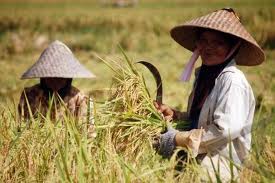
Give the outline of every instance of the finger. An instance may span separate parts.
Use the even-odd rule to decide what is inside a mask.
[[[163,112],[163,113],[165,116],[169,116],[173,117],[174,115],[173,109],[172,111],[171,108],[167,107],[169,108],[166,108]]]
[[[170,114],[169,116],[165,116],[165,120],[168,122],[172,121],[172,116]]]
[[[160,107],[158,103],[155,101],[153,101],[154,106],[158,109]]]
[[[173,129],[172,123],[168,121],[165,121],[168,123],[166,123],[168,131],[169,130]]]
[[[164,105],[160,102],[155,100],[155,101],[158,105],[159,106]]]
[[[159,106],[161,107],[159,107],[161,111],[165,111],[169,110],[169,107],[167,105],[163,104],[161,105]]]

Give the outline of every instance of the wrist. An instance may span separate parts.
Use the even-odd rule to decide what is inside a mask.
[[[160,142],[160,153],[163,157],[167,158],[172,156],[174,149],[176,148],[175,137],[178,132],[178,131],[172,128],[169,128],[167,132],[161,135]]]
[[[173,120],[177,120],[181,119],[181,112],[177,110],[173,109],[172,108],[173,112]]]
[[[183,112],[173,109],[172,108],[173,112],[173,120],[188,120],[188,116],[187,112]]]

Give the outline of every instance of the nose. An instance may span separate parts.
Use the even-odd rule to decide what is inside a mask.
[[[215,42],[210,41],[206,39],[200,39],[202,40],[198,40],[197,45],[199,47],[203,49],[213,49],[217,47],[215,46],[217,46]]]
[[[207,41],[205,45],[204,46],[206,50],[208,49],[212,49],[216,48],[217,45],[213,42],[211,41]]]
[[[212,44],[206,44],[204,45],[199,47],[199,50],[205,52],[211,52],[216,49],[216,46]]]

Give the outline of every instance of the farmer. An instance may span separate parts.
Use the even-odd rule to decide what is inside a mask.
[[[251,128],[253,120],[255,105],[255,101],[252,89],[242,72],[235,65],[252,66],[261,64],[265,58],[264,52],[243,26],[239,18],[231,8],[225,8],[190,21],[182,25],[174,27],[171,31],[172,38],[182,46],[187,49],[194,52],[181,77],[182,80],[188,81],[196,60],[200,56],[202,64],[195,72],[195,80],[192,91],[189,98],[187,112],[182,112],[176,111],[164,104],[155,104],[156,108],[163,114],[166,120],[182,119],[191,121],[190,131],[179,131],[169,127],[167,132],[161,135],[160,140],[160,153],[165,157],[170,157],[177,146],[185,147],[191,151],[194,157],[198,159],[204,169],[209,172],[210,177],[214,178],[214,170],[211,162],[211,158],[216,169],[220,168],[220,173],[222,180],[229,180],[230,176],[229,164],[228,160],[230,156],[236,166],[241,166],[248,154],[251,147]]]
[[[91,116],[92,112],[89,112],[88,109],[92,109],[93,105],[92,100],[81,92],[76,88],[72,86],[72,78],[93,78],[96,76],[82,66],[74,56],[70,49],[66,45],[59,41],[53,41],[43,52],[37,62],[22,75],[22,79],[40,78],[40,83],[28,88],[25,88],[22,92],[18,107],[19,113],[21,120],[26,119],[30,119],[32,115],[35,119],[39,114],[46,116],[49,109],[49,104],[52,98],[54,98],[52,107],[51,108],[51,119],[58,120],[62,119],[63,115],[68,113],[84,123],[88,121],[89,129],[93,128],[93,117]],[[88,120],[88,115],[90,116]]]

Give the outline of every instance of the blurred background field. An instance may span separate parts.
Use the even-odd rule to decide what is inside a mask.
[[[0,0],[0,71],[1,75],[0,84],[0,99],[1,111],[13,102],[17,103],[23,87],[31,86],[39,80],[20,80],[21,74],[36,61],[43,50],[50,42],[57,39],[64,42],[71,48],[78,59],[93,72],[97,75],[97,80],[74,80],[73,84],[87,93],[94,95],[96,101],[102,102],[106,99],[106,93],[111,85],[113,73],[95,56],[98,55],[105,59],[121,60],[122,55],[117,45],[122,47],[133,61],[146,60],[152,63],[159,69],[162,76],[164,88],[164,102],[181,110],[185,110],[188,95],[191,90],[192,83],[179,83],[178,78],[191,53],[181,47],[170,37],[169,30],[174,26],[185,21],[224,7],[233,7],[241,19],[244,25],[266,52],[266,60],[261,66],[253,67],[240,67],[247,77],[252,86],[257,102],[257,111],[255,117],[254,133],[256,138],[253,145],[260,144],[257,153],[261,153],[266,139],[262,135],[269,137],[273,154],[275,139],[274,133],[275,115],[275,34],[275,0],[210,0],[206,1],[198,0],[140,0],[123,7],[119,7],[110,0],[80,0],[76,1],[70,0],[51,0],[47,1],[37,0]],[[140,66],[139,67],[144,73],[148,85],[154,96],[154,80],[147,70]],[[271,166],[275,167],[273,158]],[[128,3],[133,1],[124,1]]]
[[[1,2],[0,11],[0,70],[3,75],[1,79],[0,100],[4,101],[12,99],[18,100],[18,94],[23,87],[38,81],[21,81],[20,76],[29,66],[35,62],[48,43],[56,39],[63,41],[73,50],[77,58],[98,76],[96,81],[79,80],[74,83],[86,91],[98,90],[109,87],[111,72],[94,56],[95,52],[102,57],[117,57],[121,55],[117,46],[119,44],[136,61],[143,59],[152,62],[159,68],[164,81],[166,102],[172,105],[180,107],[186,98],[185,93],[190,91],[190,84],[181,84],[177,80],[186,61],[191,53],[181,47],[170,38],[169,31],[172,27],[187,20],[224,7],[234,7],[246,27],[266,51],[267,59],[265,63],[258,67],[247,67],[242,68],[245,72],[254,89],[256,96],[263,95],[267,97],[269,102],[274,100],[275,85],[272,80],[274,76],[275,40],[275,1],[219,1],[215,0],[207,1],[182,1],[178,0],[170,1],[140,1],[133,7],[118,8],[113,5],[114,1],[109,0],[95,1],[82,0],[78,1],[64,0],[46,1],[30,1],[11,0]]]
[[[154,63],[158,67],[162,73],[165,84],[167,86],[166,93],[169,96],[173,94],[171,84],[178,85],[177,78],[181,71],[190,53],[179,46],[169,37],[169,30],[174,26],[187,20],[220,8],[230,6],[235,8],[241,18],[243,23],[260,44],[265,50],[267,55],[267,62],[258,68],[244,68],[250,78],[251,83],[258,89],[254,91],[260,93],[266,89],[262,80],[274,76],[271,68],[273,63],[275,43],[275,3],[271,1],[169,1],[140,1],[133,7],[118,8],[113,6],[113,1],[103,0],[93,1],[83,0],[77,1],[59,0],[46,2],[42,1],[28,1],[12,0],[1,2],[0,10],[0,38],[1,42],[0,47],[1,71],[6,74],[1,80],[1,102],[7,98],[13,98],[18,96],[18,90],[21,90],[23,85],[29,85],[19,80],[21,74],[33,63],[38,59],[39,55],[51,40],[59,39],[69,45],[81,62],[98,75],[98,80],[92,82],[80,81],[75,83],[86,83],[84,87],[88,90],[108,87],[105,81],[110,80],[104,66],[94,57],[94,53],[107,56],[115,56],[120,55],[116,45],[120,44],[135,60],[145,59]],[[274,90],[274,85],[270,87]],[[176,89],[180,91],[185,89]],[[168,99],[173,97],[165,97]]]

